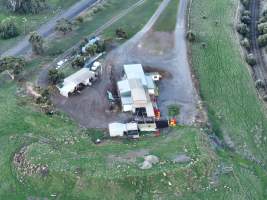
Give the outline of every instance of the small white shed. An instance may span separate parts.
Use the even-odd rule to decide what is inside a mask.
[[[126,126],[125,124],[119,123],[112,123],[110,124],[109,125],[109,133],[111,137],[121,137],[125,135],[123,134],[127,131]]]

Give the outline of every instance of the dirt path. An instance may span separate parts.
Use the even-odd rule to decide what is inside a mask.
[[[40,27],[37,31],[37,32],[45,38],[49,36],[54,32],[54,28],[56,24],[56,21],[62,18],[65,18],[70,20],[74,18],[97,2],[97,0],[80,0],[66,11],[54,17],[49,21]],[[2,57],[7,56],[16,56],[20,55],[24,53],[28,50],[30,49],[30,45],[28,41],[28,37],[26,36],[25,38],[18,43],[13,47],[5,52],[1,55]]]
[[[126,63],[140,63],[146,66],[151,66],[166,71],[171,74],[171,78],[165,79],[160,83],[160,95],[158,100],[159,102],[160,109],[164,117],[167,117],[168,113],[168,106],[174,104],[180,105],[181,110],[179,120],[180,123],[189,125],[193,124],[197,114],[197,110],[196,106],[198,99],[197,93],[194,87],[191,75],[190,68],[188,61],[187,53],[186,38],[185,39],[186,30],[185,21],[186,23],[187,0],[180,0],[178,11],[176,28],[174,33],[162,33],[153,31],[153,25],[164,10],[170,1],[171,0],[164,0],[156,12],[144,28],[131,39],[119,48],[109,54],[107,59],[109,59],[111,64],[116,68],[117,72],[116,74],[122,74],[122,66]],[[174,44],[172,48],[170,48],[172,43]]]

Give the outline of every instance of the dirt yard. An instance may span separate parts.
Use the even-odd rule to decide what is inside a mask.
[[[152,28],[154,23],[168,1],[169,0],[165,0],[154,15],[140,32],[138,32],[135,36],[119,47],[108,53],[105,59],[104,65],[103,74],[100,80],[92,86],[83,90],[81,94],[69,98],[65,98],[59,95],[54,96],[53,101],[58,108],[68,114],[81,125],[90,128],[107,128],[109,123],[114,121],[125,122],[131,120],[131,116],[120,112],[113,113],[108,110],[109,106],[106,93],[109,90],[114,89],[114,82],[111,81],[111,75],[113,80],[119,80],[123,74],[123,64],[129,64],[140,63],[144,66],[149,66],[149,71],[161,71],[168,75],[163,78],[159,85],[160,93],[158,100],[159,107],[164,117],[168,117],[168,106],[177,104],[180,108],[179,123],[189,125],[193,124],[198,113],[197,107],[198,99],[197,93],[192,80],[190,69],[188,62],[185,35],[185,18],[186,5],[180,4],[177,20],[176,30],[172,33],[154,32]]]
[[[105,65],[103,72],[102,77],[90,87],[87,87],[81,91],[81,94],[71,96],[67,99],[59,94],[54,95],[52,99],[53,103],[61,110],[66,113],[72,118],[76,121],[82,126],[90,128],[108,128],[108,123],[117,121],[122,122],[126,122],[131,119],[131,115],[119,112],[114,112],[110,111],[109,107],[109,103],[107,97],[107,90],[113,91],[114,87],[110,78],[110,67]]]

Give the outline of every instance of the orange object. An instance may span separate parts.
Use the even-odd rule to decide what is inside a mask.
[[[156,119],[160,119],[161,115],[160,110],[158,109],[154,109],[154,111]]]
[[[173,119],[170,119],[169,122],[169,126],[171,127],[175,127],[177,125],[177,121],[174,117]]]

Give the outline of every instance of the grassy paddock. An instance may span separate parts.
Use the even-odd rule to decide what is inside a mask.
[[[216,156],[210,148],[206,136],[194,128],[182,128],[174,129],[169,135],[156,138],[143,138],[137,142],[118,140],[109,140],[98,146],[91,142],[90,133],[86,134],[64,116],[58,116],[48,117],[36,111],[29,103],[29,99],[25,97],[16,97],[17,87],[11,83],[1,85],[0,92],[0,121],[0,168],[1,172],[0,177],[1,181],[0,194],[1,199],[25,199],[29,197],[46,197],[53,199],[50,195],[55,193],[61,199],[104,199],[108,198],[113,199],[152,199],[154,191],[158,191],[160,197],[174,199],[178,193],[187,191],[187,188],[199,190],[201,185],[208,185],[207,177],[211,174],[216,162]],[[40,163],[49,165],[49,176],[45,178],[36,175],[23,177],[12,167],[12,156],[23,146],[29,146],[25,156],[30,162],[36,164]],[[129,152],[137,152],[141,150],[145,150],[154,155],[158,156],[162,162],[149,170],[143,171],[138,168],[138,164],[143,160],[141,156],[132,162],[118,161],[114,164],[109,158],[113,156],[122,158]],[[190,164],[175,164],[170,161],[179,153],[185,153],[193,159],[194,163]],[[79,174],[74,172],[79,168]],[[66,141],[75,141],[70,144]],[[187,173],[192,174],[187,177]]]
[[[234,2],[230,0],[222,1],[217,0],[199,1],[193,0],[193,4],[191,16],[191,27],[197,34],[197,42],[193,43],[192,48],[193,59],[192,57],[193,66],[200,81],[200,89],[201,95],[208,108],[209,116],[217,135],[222,137],[229,136],[234,144],[234,147],[242,154],[248,157],[252,157],[260,159],[265,162],[267,161],[267,140],[267,124],[266,115],[264,107],[258,98],[253,81],[250,75],[247,67],[241,56],[237,45],[232,23],[236,6]],[[206,47],[202,47],[204,43]]]
[[[171,0],[169,4],[164,11],[160,16],[156,23],[155,24],[153,28],[156,31],[170,32],[174,31],[176,23],[177,14],[178,10],[179,0]]]

